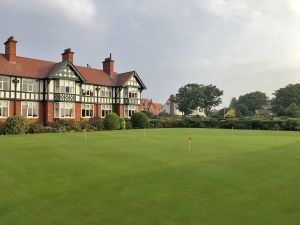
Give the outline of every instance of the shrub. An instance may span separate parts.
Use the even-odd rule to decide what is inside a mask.
[[[110,113],[105,117],[104,121],[104,125],[105,129],[110,130],[116,130],[120,129],[120,124],[118,115],[115,113]]]
[[[0,135],[4,135],[5,133],[5,124],[4,123],[0,123]]]
[[[130,119],[126,119],[125,121],[126,129],[132,129],[132,124]]]
[[[80,122],[80,126],[82,130],[83,129],[87,130],[91,128],[91,126],[89,122],[90,121],[85,120],[81,120]]]
[[[23,134],[27,133],[29,127],[27,119],[21,116],[15,116],[7,118],[6,122],[5,122],[3,130],[4,134]]]
[[[149,122],[148,118],[145,113],[137,112],[139,113],[134,113],[131,118],[132,126],[135,128],[145,128],[149,127]]]
[[[99,117],[93,117],[95,118],[90,118],[89,120],[89,124],[93,127],[97,128],[95,129],[102,131],[100,130],[104,130],[104,123],[103,119],[102,119]]]
[[[29,125],[28,133],[34,134],[38,133],[42,133],[45,132],[45,129],[43,125],[39,123],[33,123]]]
[[[126,123],[124,118],[119,118],[120,128],[120,130],[125,130],[126,128]]]
[[[75,131],[80,132],[82,128],[81,126],[81,122],[73,121],[70,127],[70,129],[66,128],[69,130],[71,130]]]

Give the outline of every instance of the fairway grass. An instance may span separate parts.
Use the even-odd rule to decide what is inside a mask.
[[[150,129],[148,130],[136,130],[87,133],[87,142],[83,133],[44,134],[17,136],[0,136],[0,225],[150,225],[300,225],[300,132],[250,131],[211,129]],[[190,154],[187,139],[190,135],[192,138]]]

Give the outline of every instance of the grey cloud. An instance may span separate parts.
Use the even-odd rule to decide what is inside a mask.
[[[116,62],[117,70],[122,72],[127,70],[136,69],[145,82],[148,88],[144,95],[158,101],[165,101],[169,94],[175,93],[179,87],[187,83],[195,82],[216,84],[225,91],[224,104],[228,104],[231,97],[240,95],[249,91],[260,90],[264,91],[271,95],[274,90],[287,84],[300,81],[299,69],[300,35],[300,4],[293,0],[280,0],[276,1],[266,0],[191,0],[187,1],[157,0],[151,1],[129,0],[98,1],[92,0],[51,0],[47,1],[29,0],[18,1],[14,0],[0,0],[0,24],[2,29],[0,39],[4,41],[10,35],[14,35],[19,42],[18,49],[18,54],[30,57],[54,60],[60,60],[60,54],[64,48],[71,47],[76,51],[75,63],[83,65],[88,63],[95,67],[100,67],[102,59],[112,52]]]

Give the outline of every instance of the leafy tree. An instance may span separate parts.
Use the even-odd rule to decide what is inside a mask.
[[[266,94],[259,91],[255,91],[257,92],[246,93],[248,94],[242,95],[240,96],[236,102],[236,99],[232,99],[231,104],[231,106],[236,108],[241,112],[243,116],[255,115],[256,110],[262,109],[268,105],[268,98]]]
[[[200,87],[199,85],[200,91],[200,101],[195,101],[198,103],[199,103],[200,108],[204,109],[205,114],[208,115],[210,111],[213,107],[218,106],[222,101],[221,96],[223,95],[223,91],[217,88],[217,87],[213,85],[209,85],[205,86],[201,85]]]
[[[300,117],[300,109],[297,104],[293,103],[289,105],[284,111],[286,116],[292,117],[297,118],[295,117]]]
[[[232,108],[236,107],[237,102],[238,102],[237,98],[233,97],[231,100],[229,107]]]
[[[298,106],[300,106],[300,84],[290,84],[285,87],[275,91],[274,95],[276,96],[271,100],[271,106],[272,112],[276,113],[278,115],[284,115],[285,113],[285,109],[291,105],[293,103],[297,105]]]
[[[146,114],[147,117],[150,118],[154,117],[154,114],[151,112],[144,110],[140,112],[142,112],[142,113]]]
[[[199,107],[202,94],[202,87],[204,86],[197,84],[187,84],[179,89],[178,93],[176,95],[176,101],[178,105],[178,109],[186,115],[188,115],[190,114]]]

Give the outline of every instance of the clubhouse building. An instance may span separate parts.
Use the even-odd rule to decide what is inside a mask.
[[[5,43],[5,54],[0,54],[0,122],[13,115],[21,115],[28,118],[32,122],[38,122],[46,124],[53,122],[56,119],[72,119],[77,121],[97,116],[101,117],[105,117],[108,113],[115,112],[121,117],[130,118],[133,113],[139,111],[141,97],[141,93],[146,87],[138,75],[135,71],[120,73],[115,72],[114,67],[114,61],[111,56],[103,61],[103,69],[91,68],[88,64],[86,67],[73,65],[74,53],[71,49],[66,49],[62,54],[62,60],[59,62],[53,62],[23,57],[16,56],[16,49],[17,41],[11,36]]]

